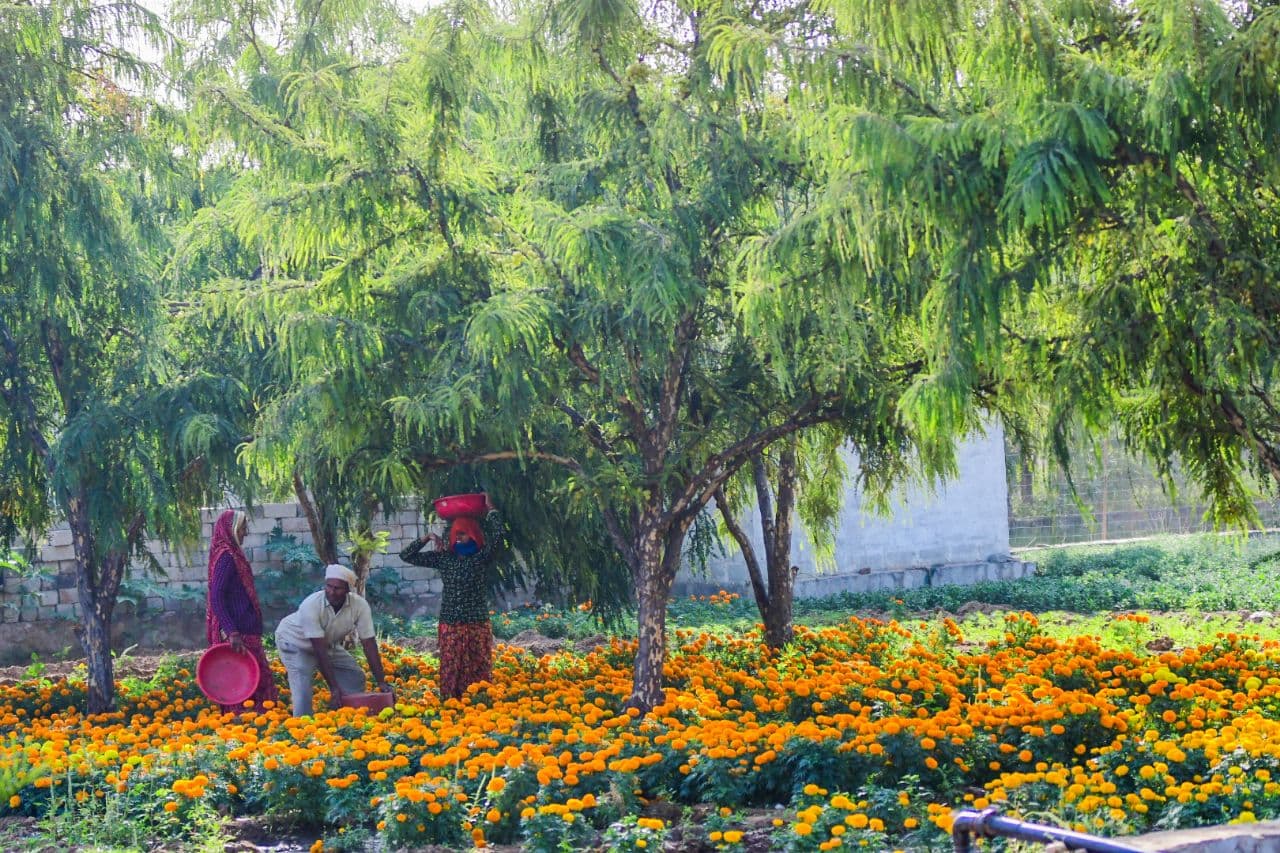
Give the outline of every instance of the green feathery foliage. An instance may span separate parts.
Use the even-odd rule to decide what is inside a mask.
[[[832,20],[829,36],[811,51],[810,86],[791,92],[810,106],[796,133],[833,193],[807,224],[835,237],[825,243],[859,280],[873,275],[904,279],[883,293],[918,287],[929,361],[919,383],[904,400],[904,412],[922,435],[947,435],[965,419],[971,388],[1015,417],[1026,437],[1035,429],[1065,465],[1077,436],[1118,430],[1132,448],[1148,455],[1166,475],[1179,468],[1210,497],[1216,522],[1249,522],[1259,482],[1273,493],[1280,481],[1276,314],[1277,142],[1280,93],[1275,86],[1280,10],[1272,3],[1070,0],[1009,4],[977,0],[885,4],[835,0],[823,8]]]
[[[146,536],[191,536],[198,528],[198,509],[217,495],[238,436],[231,413],[244,405],[244,388],[186,362],[170,349],[154,271],[167,222],[181,216],[186,199],[180,175],[161,134],[151,134],[163,111],[125,88],[151,86],[151,69],[120,45],[164,42],[164,31],[154,16],[131,4],[71,1],[0,7],[0,333],[0,503],[4,542],[20,537],[34,539],[56,520],[67,520],[72,531],[83,638],[89,659],[90,711],[102,711],[113,703],[110,643],[111,615],[122,578],[132,559],[144,557]]]

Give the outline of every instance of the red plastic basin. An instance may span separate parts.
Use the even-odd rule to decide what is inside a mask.
[[[196,666],[196,682],[203,693],[211,700],[219,704],[232,705],[241,703],[252,696],[257,687],[260,674],[258,660],[249,651],[237,652],[227,643],[212,645],[203,653]]]
[[[436,512],[442,519],[451,520],[460,517],[482,517],[485,512],[485,493],[473,493],[440,497],[434,500],[433,504]]]
[[[379,711],[383,709],[394,707],[394,692],[367,692],[365,693],[355,693],[343,694],[343,707],[360,708],[366,708],[372,711]]]

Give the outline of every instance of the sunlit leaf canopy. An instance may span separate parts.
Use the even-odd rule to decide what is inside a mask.
[[[458,2],[411,13],[369,0],[231,5],[205,0],[167,10],[179,51],[154,17],[131,6],[76,2],[3,8],[0,252],[5,423],[0,489],[9,537],[73,515],[108,557],[81,548],[85,578],[137,547],[143,531],[180,533],[226,485],[284,493],[301,479],[364,535],[369,507],[396,508],[406,496],[483,488],[492,492],[540,585],[616,609],[632,591],[652,616],[684,552],[709,548],[705,505],[721,486],[745,507],[745,465],[795,439],[805,452],[803,513],[819,535],[839,489],[821,470],[842,439],[859,450],[859,476],[878,500],[900,479],[952,471],[952,443],[996,412],[1022,443],[1067,459],[1077,438],[1114,429],[1170,475],[1180,467],[1210,497],[1215,521],[1250,520],[1255,487],[1280,483],[1280,410],[1275,401],[1277,54],[1280,14],[1270,3],[939,0],[895,2]],[[165,57],[159,78],[119,45],[140,40]]]
[[[0,10],[0,303],[0,361],[3,377],[4,435],[0,437],[0,537],[26,539],[66,512],[67,502],[77,497],[95,531],[94,544],[101,555],[136,551],[142,542],[128,536],[131,523],[141,515],[152,529],[177,536],[194,532],[198,506],[218,490],[220,464],[239,437],[231,416],[245,391],[238,383],[208,372],[165,348],[166,318],[152,283],[165,247],[165,231],[188,210],[183,175],[162,142],[140,131],[158,110],[151,110],[134,95],[155,85],[154,69],[126,50],[109,47],[125,40],[160,51],[169,43],[159,18],[132,4],[65,3],[52,6],[18,4]],[[212,477],[182,477],[194,465]]]
[[[723,451],[748,437],[790,431],[797,412],[862,429],[861,435],[900,450],[909,440],[892,401],[915,370],[918,332],[903,323],[912,305],[878,320],[886,301],[862,273],[817,252],[807,223],[826,196],[801,146],[785,88],[793,65],[775,50],[766,69],[741,69],[719,40],[701,35],[703,11],[665,5],[563,3],[491,9],[477,3],[429,9],[399,44],[384,11],[352,6],[331,33],[317,36],[305,6],[288,18],[263,14],[282,39],[270,48],[257,41],[253,22],[198,18],[190,77],[210,157],[234,159],[246,167],[213,207],[201,212],[179,248],[174,274],[200,269],[203,304],[267,350],[287,379],[268,405],[245,462],[280,476],[299,454],[343,460],[348,476],[389,496],[469,485],[491,488],[524,541],[548,543],[533,561],[590,596],[618,544],[602,535],[601,507],[618,508],[613,534],[638,535],[643,508],[696,515],[711,493],[699,480]],[[806,41],[808,10],[792,9],[782,37]],[[728,37],[731,18],[755,13],[726,6],[708,29]],[[229,244],[244,248],[218,271],[207,260]],[[443,475],[448,460],[482,462],[491,465]],[[666,432],[642,430],[667,418]]]
[[[799,113],[798,138],[832,194],[808,222],[835,237],[815,242],[877,277],[878,288],[920,288],[920,333],[929,366],[903,402],[905,414],[926,435],[962,424],[969,392],[1014,416],[1017,430],[1038,425],[1051,450],[1066,462],[1082,438],[1115,430],[1169,476],[1179,469],[1211,499],[1214,521],[1249,521],[1259,485],[1272,494],[1280,478],[1280,418],[1276,404],[1276,237],[1277,9],[1271,3],[1061,1],[1027,3],[833,3],[823,6],[838,32],[818,53],[823,78],[811,77],[812,109]]]

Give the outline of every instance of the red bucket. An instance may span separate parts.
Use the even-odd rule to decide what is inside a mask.
[[[343,694],[342,707],[359,708],[366,708],[373,712],[393,707],[395,701],[393,692],[368,692],[364,693],[353,693]]]
[[[450,520],[462,517],[473,517],[478,518],[484,516],[486,497],[485,493],[473,493],[440,497],[434,500],[433,504],[436,512],[442,519]]]
[[[226,642],[209,647],[201,656],[196,666],[196,682],[203,693],[211,700],[221,705],[237,705],[251,697],[257,688],[260,672],[258,661],[249,651],[237,652]]]

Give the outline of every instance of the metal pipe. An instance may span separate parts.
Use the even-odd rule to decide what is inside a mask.
[[[971,839],[981,837],[1002,837],[1045,844],[1061,842],[1069,848],[1094,853],[1145,853],[1140,849],[1113,840],[1048,825],[1030,823],[1000,816],[996,808],[988,808],[981,811],[963,809],[954,813],[952,828],[953,845],[955,853],[969,853],[972,849]]]

